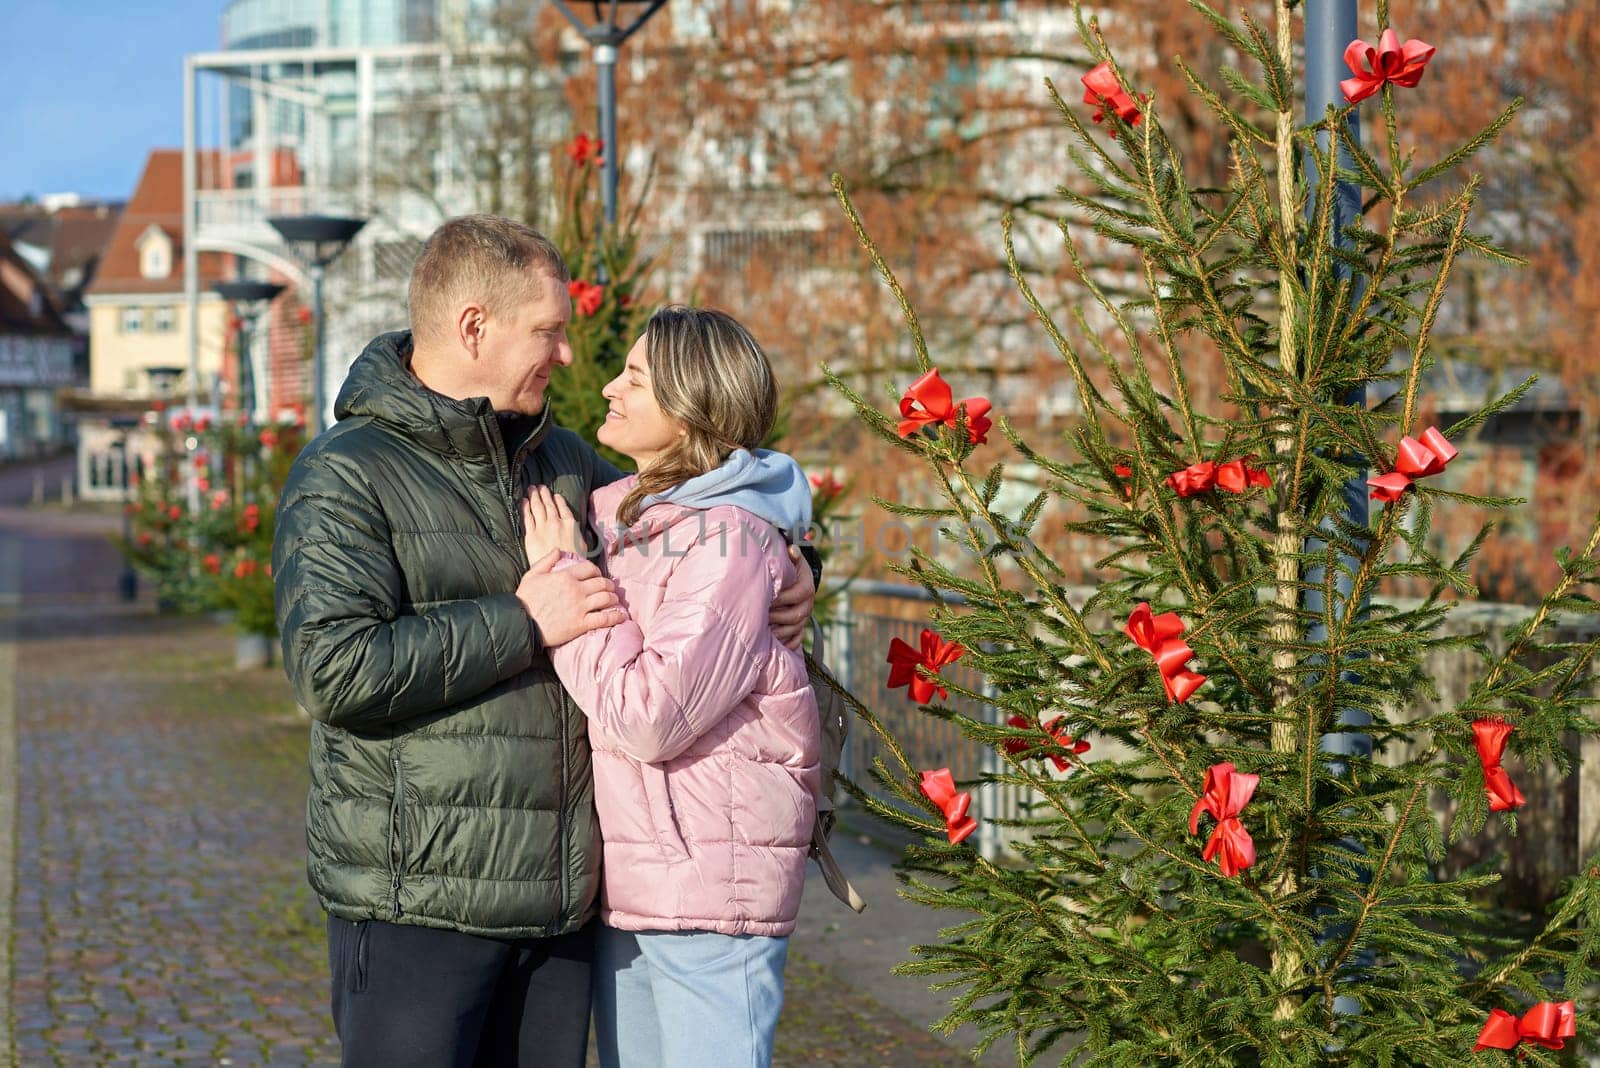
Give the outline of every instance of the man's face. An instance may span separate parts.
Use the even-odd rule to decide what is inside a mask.
[[[496,410],[534,416],[543,410],[546,390],[551,373],[558,366],[570,366],[574,356],[565,331],[572,311],[568,289],[541,267],[529,269],[529,298],[508,306],[486,318],[478,348],[477,371],[481,390]]]

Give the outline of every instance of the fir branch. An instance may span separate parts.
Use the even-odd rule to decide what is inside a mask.
[[[1576,569],[1565,569],[1562,578],[1551,592],[1545,596],[1531,617],[1524,623],[1510,632],[1506,649],[1491,665],[1486,676],[1472,687],[1463,704],[1477,705],[1482,701],[1481,695],[1492,690],[1502,675],[1515,666],[1560,601],[1565,598],[1578,580]],[[1593,558],[1600,547],[1600,518],[1596,519],[1581,555],[1585,558]]]
[[[836,197],[844,210],[853,230],[875,268],[889,287],[900,307],[909,331],[921,371],[927,371],[932,367],[926,342],[917,316],[898,280],[865,230],[864,226],[851,201],[840,174],[834,173],[830,178]]]
[[[1201,457],[1201,437],[1189,393],[1187,381],[1166,314],[1162,311],[1158,295],[1154,320],[1161,345],[1166,356],[1168,371],[1177,394],[1177,406],[1193,456],[1198,461]],[[1151,262],[1148,256],[1143,259],[1146,284],[1152,294],[1160,294]]]
[[[1452,229],[1450,244],[1446,250],[1420,321],[1410,370],[1403,393],[1404,399],[1400,424],[1403,429],[1410,427],[1416,411],[1417,389],[1421,372],[1428,362],[1428,343],[1439,311],[1455,257],[1461,246],[1461,236],[1465,231],[1471,205],[1475,199],[1480,180],[1476,175],[1468,180],[1466,188],[1454,201],[1457,214]]]
[[[1584,866],[1584,874],[1575,880],[1575,890],[1564,899],[1541,931],[1518,952],[1494,966],[1484,969],[1468,984],[1463,992],[1468,999],[1475,1001],[1487,996],[1502,984],[1508,976],[1522,969],[1528,961],[1563,934],[1577,917],[1580,911],[1591,911],[1595,888],[1600,886],[1600,857],[1592,857]]]
[[[1435,163],[1423,169],[1404,185],[1407,191],[1418,189],[1439,177],[1455,170],[1484,148],[1495,141],[1524,105],[1524,98],[1518,97],[1505,106],[1488,124],[1462,144]]]
[[[1318,969],[1317,985],[1335,984],[1345,962],[1360,941],[1365,926],[1379,898],[1379,893],[1385,884],[1387,873],[1407,827],[1424,795],[1428,782],[1427,778],[1419,776],[1395,822],[1379,861],[1371,866],[1371,883],[1366,893],[1362,895],[1358,915],[1348,923],[1348,929],[1339,946],[1329,962]],[[1423,762],[1431,760],[1436,750],[1430,745]]]
[[[1247,153],[1251,144],[1269,146],[1273,143],[1271,137],[1228,106],[1216,92],[1209,87],[1180,56],[1176,61],[1177,67],[1192,91],[1202,99],[1212,112],[1228,126],[1242,145],[1243,151]]]
[[[1066,361],[1077,389],[1083,410],[1097,436],[1104,434],[1096,410],[1105,404],[1090,380],[1077,351],[1056,326],[1052,318],[1039,300],[1016,259],[1012,234],[1012,219],[1008,216],[1001,221],[1008,270],[1024,299],[1048,334],[1057,350]],[[1070,236],[1063,231],[1064,236],[1070,243]]]

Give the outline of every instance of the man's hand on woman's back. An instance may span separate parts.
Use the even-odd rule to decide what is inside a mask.
[[[791,558],[797,563],[795,578],[776,595],[769,613],[769,625],[775,637],[792,651],[801,648],[801,640],[814,605],[816,588],[810,567],[802,558],[798,548],[791,545],[788,550]]]

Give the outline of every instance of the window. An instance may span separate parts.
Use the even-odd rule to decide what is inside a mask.
[[[788,228],[706,231],[703,238],[706,268],[729,273],[740,273],[747,270],[752,260],[757,260],[774,269],[783,270],[802,269],[814,263],[819,252],[820,240],[816,231],[805,228]]]
[[[122,333],[127,334],[141,333],[143,329],[143,309],[138,307],[123,307],[120,313],[120,329]]]
[[[170,333],[176,331],[176,308],[171,306],[157,306],[152,313],[152,331],[158,333]]]
[[[172,267],[173,246],[171,236],[156,224],[150,224],[137,240],[141,276],[148,279],[162,279],[171,275]]]
[[[170,249],[164,240],[152,239],[146,242],[141,253],[141,274],[146,278],[154,279],[167,277],[171,273]]]

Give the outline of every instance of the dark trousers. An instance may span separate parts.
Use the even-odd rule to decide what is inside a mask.
[[[341,1042],[343,1068],[582,1068],[586,1060],[595,924],[557,938],[504,941],[439,929],[374,921],[353,922],[328,917],[333,1019]]]

